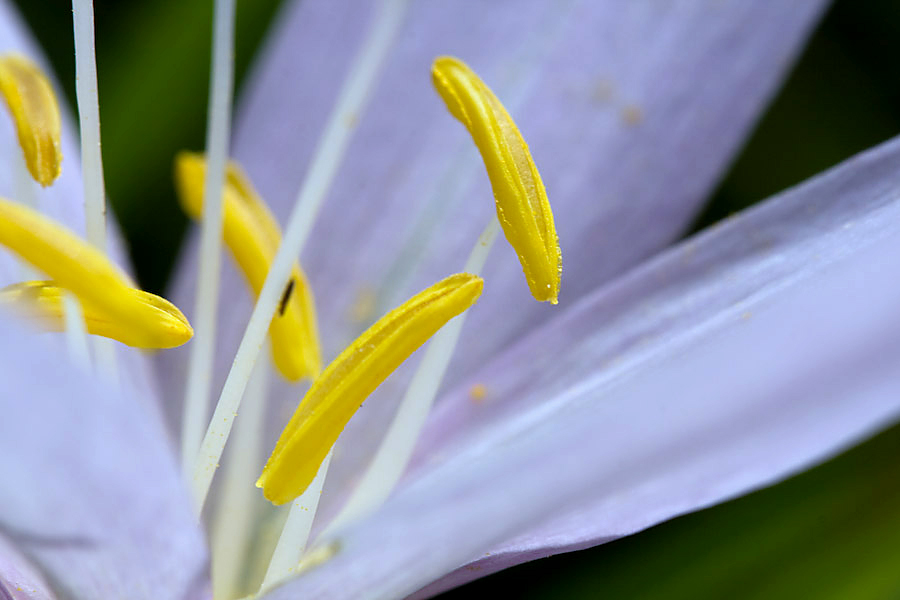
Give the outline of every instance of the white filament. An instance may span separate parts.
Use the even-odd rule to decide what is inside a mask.
[[[106,231],[105,222],[106,214],[105,189],[101,151],[98,86],[95,53],[93,0],[73,0],[73,14],[76,72],[76,94],[79,117],[86,228],[87,240],[102,251],[106,252]]]
[[[265,575],[260,591],[262,593],[291,576],[300,562],[307,543],[317,509],[325,479],[331,460],[333,451],[329,451],[319,468],[314,479],[304,493],[294,500]]]
[[[98,88],[95,49],[93,0],[72,0],[76,72],[76,95],[79,117],[86,232],[87,240],[100,250],[106,253],[106,213],[105,190],[101,149]],[[98,337],[93,341],[100,370],[108,379],[115,380],[117,376],[115,349],[111,341]]]
[[[91,360],[88,342],[88,336],[83,313],[80,303],[72,293],[63,293],[64,327],[65,325],[67,350],[77,364],[87,369],[91,367]]]
[[[382,0],[374,25],[356,58],[323,133],[289,219],[282,243],[267,275],[226,380],[194,467],[191,485],[196,510],[199,514],[204,503],[219,460],[221,456],[255,361],[262,346],[271,320],[288,280],[293,263],[299,255],[322,201],[332,182],[351,136],[355,116],[361,114],[377,75],[399,27],[408,0]]]
[[[212,570],[214,598],[238,598],[242,579],[246,576],[245,569],[256,519],[258,504],[264,502],[253,484],[263,465],[263,435],[270,371],[270,361],[264,356],[256,365],[247,389],[247,401],[234,435],[233,444],[226,455],[225,471],[220,500],[214,519],[212,531]]]
[[[223,208],[222,197],[230,133],[231,110],[233,87],[233,52],[235,0],[215,0],[213,44],[206,145],[206,164],[198,278],[193,324],[195,332],[190,354],[188,375],[186,381],[181,445],[183,470],[186,475],[197,458],[208,410],[215,345],[221,260]]]

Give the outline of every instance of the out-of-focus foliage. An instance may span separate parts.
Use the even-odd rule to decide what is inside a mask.
[[[798,65],[764,117],[697,225],[705,226],[820,172],[853,155],[900,133],[900,3],[890,0],[837,0],[810,42]]]
[[[900,454],[900,426],[828,463],[784,483],[715,508],[681,518],[605,546],[522,565],[447,594],[445,598],[466,598],[484,595],[507,598],[879,598],[900,596],[900,484],[896,459]],[[104,159],[110,200],[130,242],[135,266],[144,287],[161,291],[171,268],[185,224],[174,198],[171,170],[174,153],[183,148],[202,150],[204,139],[212,0],[95,0]],[[837,0],[785,88],[781,91],[695,227],[705,226],[900,132],[900,4],[894,0]],[[74,108],[74,74],[70,0],[15,0],[44,46]],[[238,86],[281,0],[238,0],[236,64]]]

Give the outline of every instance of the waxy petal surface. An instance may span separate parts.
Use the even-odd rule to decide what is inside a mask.
[[[429,83],[429,67],[435,56],[449,53],[464,59],[487,80],[514,116],[531,150],[552,201],[556,226],[567,263],[559,303],[567,304],[671,242],[692,218],[779,82],[825,2],[598,2],[499,1],[479,4],[478,10],[451,10],[445,2],[414,1],[368,109],[358,117],[355,138],[302,257],[316,296],[330,299],[318,307],[324,358],[332,357],[381,312],[438,278],[459,268],[493,210],[490,185],[467,133],[448,116]],[[321,129],[374,7],[306,0],[286,7],[259,68],[249,81],[236,126],[235,154],[284,224]],[[531,301],[514,252],[498,245],[485,267],[484,305],[472,310],[447,381],[456,382],[554,311]],[[333,502],[362,469],[386,426],[410,372],[404,369],[389,380],[343,433],[329,474],[321,515],[334,514]],[[216,381],[224,379],[250,309],[249,295],[238,292],[241,277],[226,265],[222,286],[230,300],[223,307]],[[177,354],[166,354],[162,367],[173,390],[180,389],[185,363]],[[177,303],[193,296],[193,266],[182,269],[174,295]],[[297,390],[283,389],[276,404],[282,424],[296,403]]]
[[[203,598],[208,579],[204,541],[178,470],[153,397],[135,390],[102,383],[71,364],[63,354],[32,333],[18,328],[0,317],[0,336],[8,342],[0,350],[0,480],[6,483],[0,487],[0,531],[41,567],[50,582],[63,597],[80,599],[111,598]]]
[[[55,596],[39,570],[24,556],[17,550],[10,540],[0,534],[0,596],[7,600],[57,600]]]
[[[479,374],[489,393],[481,405],[460,412],[480,411],[486,424],[432,450],[430,458],[377,514],[338,535],[333,558],[271,595],[270,600],[327,593],[333,598],[402,598],[459,564],[475,561],[418,596],[424,596],[519,561],[615,539],[677,515],[713,504],[768,484],[830,456],[900,417],[900,316],[900,287],[895,276],[900,266],[900,138],[668,252],[653,263],[595,295],[527,339]],[[542,366],[525,378],[506,367],[512,359]],[[509,412],[499,425],[490,413],[505,408]],[[610,320],[603,334],[596,332],[594,320]],[[462,393],[449,400],[464,402]]]

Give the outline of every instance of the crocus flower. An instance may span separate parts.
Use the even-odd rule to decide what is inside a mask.
[[[427,87],[428,64],[446,52],[462,57],[494,85],[527,138],[549,194],[566,263],[556,308],[531,301],[513,252],[496,250],[484,270],[485,291],[466,324],[457,355],[406,475],[390,499],[377,511],[324,537],[306,571],[263,597],[384,598],[427,595],[518,562],[604,542],[773,482],[827,457],[895,419],[900,405],[897,245],[900,142],[891,141],[666,251],[702,203],[822,10],[822,2],[488,3],[464,6],[425,1],[412,3],[389,59],[302,258],[318,303],[324,356],[332,356],[375,316],[425,283],[457,269],[492,209],[488,184],[469,140]],[[175,351],[161,355],[158,382],[148,378],[142,358],[130,353],[117,386],[93,377],[69,362],[58,347],[0,317],[0,392],[4,416],[0,423],[0,584],[26,597],[115,598],[202,598],[208,595],[206,551],[158,411],[160,405],[180,400],[181,359]],[[288,6],[256,71],[237,121],[234,152],[280,219],[284,218],[323,121],[369,15],[358,6],[305,0]],[[338,441],[325,489],[318,530],[337,512],[385,429],[408,373],[400,371],[368,400]],[[229,362],[251,302],[236,273],[225,268],[219,361]],[[67,150],[67,168],[46,204],[78,227],[75,152]],[[11,48],[35,54],[4,4],[0,36]],[[297,388],[278,385],[276,410],[297,404]],[[189,258],[176,284],[175,300],[191,291]],[[6,158],[19,149],[0,140]]]

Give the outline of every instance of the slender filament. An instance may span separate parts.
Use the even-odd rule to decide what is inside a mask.
[[[233,87],[233,48],[235,0],[216,0],[214,12],[213,43],[206,144],[209,165],[205,173],[203,212],[201,226],[200,258],[194,316],[198,336],[190,350],[188,373],[185,386],[184,417],[182,423],[182,468],[187,474],[198,453],[208,412],[215,344],[219,293],[222,216],[222,190],[230,136],[231,102]]]

